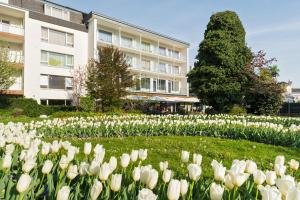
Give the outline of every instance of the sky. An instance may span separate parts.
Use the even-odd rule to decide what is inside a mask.
[[[255,52],[263,50],[267,53],[267,57],[271,58],[275,57],[280,70],[279,81],[286,81],[291,80],[293,83],[293,87],[300,87],[300,65],[298,60],[300,57],[300,0],[71,0],[53,0],[54,2],[86,12],[94,11],[137,25],[165,34],[190,43],[190,63],[193,64],[198,50],[199,44],[202,40],[208,22],[211,15],[217,12],[228,10],[235,11],[239,16],[247,33],[246,37],[247,45]]]

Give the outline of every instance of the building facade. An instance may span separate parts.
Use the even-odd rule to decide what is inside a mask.
[[[189,87],[186,76],[189,70],[189,44],[171,37],[94,12],[86,13],[47,1],[33,0],[0,0],[0,40],[3,46],[8,52],[9,60],[20,69],[16,78],[16,82],[9,90],[1,92],[12,95],[22,95],[28,98],[32,98],[43,104],[71,104],[72,98],[72,79],[75,68],[85,66],[91,58],[98,59],[98,48],[112,45],[124,52],[132,74],[137,83],[135,87],[129,89],[132,94],[127,98],[171,102],[198,102],[195,98],[189,97]]]

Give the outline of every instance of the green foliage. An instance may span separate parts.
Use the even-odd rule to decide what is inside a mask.
[[[242,97],[241,89],[243,80],[239,75],[245,66],[251,59],[251,53],[245,42],[245,31],[241,22],[236,13],[229,11],[217,13],[211,16],[210,21],[207,26],[207,30],[205,32],[204,39],[201,43],[198,51],[197,60],[192,71],[188,75],[189,82],[191,83],[191,92],[197,95],[200,100],[205,104],[212,106],[218,112],[227,112],[235,104],[240,104]]]
[[[42,114],[42,110],[40,106],[36,101],[37,100],[32,99],[20,98],[13,98],[15,99],[11,99],[10,104],[10,108],[13,109],[20,109],[24,111],[19,114],[23,114],[23,112],[26,116],[33,117],[37,117],[41,115]]]
[[[247,110],[243,107],[238,105],[235,105],[230,109],[229,114],[236,115],[242,115],[247,114]]]
[[[95,111],[95,101],[92,97],[86,96],[88,97],[80,97],[80,109],[84,112],[91,112]]]
[[[97,100],[97,110],[108,111],[112,110],[115,108],[120,108],[122,105],[122,98],[126,96],[128,92],[127,88],[133,86],[133,81],[130,74],[129,69],[128,71],[129,66],[126,62],[125,56],[126,55],[119,50],[113,47],[99,48],[99,61],[93,60],[95,61],[90,62],[87,68],[87,79],[86,83],[87,89],[89,94],[92,98]]]
[[[15,78],[14,77],[17,72],[17,71],[14,66],[14,64],[10,63],[8,60],[8,50],[4,48],[3,49],[3,44],[0,44],[0,90],[7,90],[10,86],[14,84],[15,80]]]

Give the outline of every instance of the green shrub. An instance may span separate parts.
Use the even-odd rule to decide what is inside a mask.
[[[32,117],[37,117],[44,113],[41,107],[37,102],[37,101],[33,99],[21,98],[15,98],[10,99],[10,109],[14,110],[15,109],[22,109],[24,114],[27,116]]]
[[[236,115],[242,115],[247,114],[247,110],[245,108],[238,105],[234,105],[229,111],[229,114]]]
[[[101,115],[99,114],[98,114],[90,112],[69,112],[59,111],[61,112],[56,112],[51,115],[51,117],[56,118],[60,118],[75,117],[90,117],[98,115]]]
[[[95,111],[95,102],[93,98],[89,97],[81,97],[80,100],[80,107],[83,112],[91,112]]]

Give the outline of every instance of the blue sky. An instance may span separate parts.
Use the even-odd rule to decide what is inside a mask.
[[[211,15],[217,11],[231,10],[237,12],[247,32],[247,44],[254,51],[265,50],[268,57],[276,57],[278,61],[277,64],[281,70],[279,79],[283,81],[292,80],[294,87],[300,87],[300,65],[298,60],[300,57],[300,0],[146,0],[55,0],[55,2],[88,12],[92,10],[138,25],[145,27],[150,29],[191,43],[190,52],[190,61],[193,63],[199,44],[202,40],[205,29]]]

